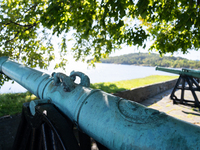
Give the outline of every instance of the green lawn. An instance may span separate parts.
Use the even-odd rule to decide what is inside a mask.
[[[145,78],[140,78],[131,80],[127,80],[115,82],[111,82],[99,83],[91,84],[91,88],[96,89],[100,89],[108,93],[115,93],[119,91],[128,90],[134,88],[151,84],[169,80],[174,79],[179,77],[177,76],[163,76],[156,75],[152,76],[149,76]],[[27,93],[17,93],[1,94],[0,97],[0,117],[6,115],[13,115],[21,112],[22,108],[22,104],[29,101],[37,99],[38,98],[29,92],[25,92]]]
[[[126,80],[114,82],[106,82],[91,84],[91,88],[98,89],[100,89],[109,93],[115,93],[119,91],[128,90],[132,89],[133,88],[139,87],[151,84],[160,82],[169,80],[178,78],[178,76],[167,76],[157,75],[154,75],[143,78],[139,78],[130,80]]]
[[[37,99],[37,97],[29,92],[25,92],[27,93],[11,93],[1,94],[0,97],[0,117],[6,115],[13,115],[21,112],[22,110],[22,104],[26,102],[30,102],[29,101]]]

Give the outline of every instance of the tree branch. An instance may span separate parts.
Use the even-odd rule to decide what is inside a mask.
[[[19,35],[19,31],[18,31],[13,38],[8,40],[5,42],[5,46],[7,46],[8,43],[12,41]]]
[[[2,22],[0,22],[1,25],[7,25],[14,24],[19,26],[26,27],[35,26],[36,24],[37,23],[31,24],[29,24],[25,25],[27,24],[24,25],[14,22],[11,20],[10,21],[6,23]]]
[[[35,23],[31,25],[20,25],[24,27],[29,27],[23,31],[26,31],[32,29],[32,28],[38,24],[39,23]],[[20,31],[18,31],[12,39],[6,41],[5,44],[6,45],[10,42],[14,40],[19,34]],[[15,24],[19,25],[19,24],[12,22]]]
[[[33,9],[34,10],[35,10],[37,5],[39,4],[37,3],[35,4],[25,11],[24,14]]]

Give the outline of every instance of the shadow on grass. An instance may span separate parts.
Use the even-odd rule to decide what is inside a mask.
[[[98,83],[93,83],[95,84],[91,84],[90,87],[94,89],[101,89],[101,90],[106,92],[109,93],[116,93],[117,92],[127,90],[125,88],[121,88],[117,87],[117,85],[116,84],[112,84]]]

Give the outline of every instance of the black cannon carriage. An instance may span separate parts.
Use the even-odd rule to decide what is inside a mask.
[[[173,90],[170,96],[170,97],[173,101],[174,104],[180,104],[187,105],[195,107],[199,107],[200,109],[200,105],[198,97],[196,93],[196,92],[200,92],[199,80],[200,78],[200,70],[195,70],[184,68],[181,70],[174,69],[162,67],[158,67],[157,65],[156,70],[157,70],[171,73],[180,75]],[[187,90],[188,91],[192,92],[193,100],[185,98]],[[181,97],[179,98],[176,94],[177,89],[178,90],[181,90]]]

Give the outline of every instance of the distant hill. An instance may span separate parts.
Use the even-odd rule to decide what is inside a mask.
[[[161,57],[157,54],[151,53],[152,54],[146,53],[134,53],[130,54],[122,55],[120,56],[110,57],[106,59],[101,59],[101,62],[104,63],[124,64],[131,65],[135,65],[152,66],[160,66],[164,67],[181,68],[187,68],[196,69],[200,69],[200,61],[195,61],[186,59],[181,57],[165,56]]]

